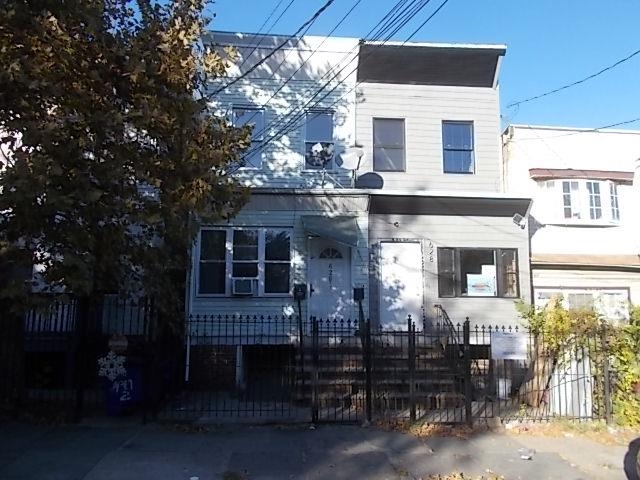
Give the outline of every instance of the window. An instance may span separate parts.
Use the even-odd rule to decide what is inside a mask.
[[[443,151],[444,173],[474,173],[473,130],[473,122],[447,121],[442,121]]]
[[[606,320],[613,321],[625,321],[629,319],[629,290],[624,288],[562,288],[540,287],[535,289],[535,305],[539,308],[543,308],[551,298],[559,298],[565,308],[578,309],[593,309]]]
[[[290,229],[266,228],[250,228],[230,229],[202,229],[200,236],[198,283],[198,294],[205,295],[229,295],[231,278],[252,278],[258,283],[258,295],[288,295],[290,291],[291,247],[291,233]]]
[[[579,185],[577,181],[562,181],[563,195],[564,218],[581,218],[580,208]]]
[[[226,265],[226,232],[223,230],[203,230],[201,233],[200,245],[199,268],[199,293],[208,294],[224,294],[226,279],[225,273]]]
[[[405,171],[405,144],[404,119],[393,119],[373,118],[373,167],[375,171]]]
[[[610,192],[611,216],[614,221],[619,221],[620,219],[617,185],[612,182],[609,182]]]
[[[251,144],[245,153],[241,160],[241,166],[247,168],[253,168],[258,169],[262,168],[262,150],[264,135],[264,110],[256,107],[234,107],[233,112],[233,125],[236,127],[242,127],[248,125],[252,126],[251,140]]]
[[[322,110],[306,112],[305,147],[305,169],[314,170],[329,169],[333,168],[334,147],[333,138],[333,112]]]
[[[481,249],[459,248],[438,248],[438,288],[440,297],[457,297],[461,296],[478,297],[505,297],[514,298],[518,296],[518,270],[517,251],[513,249]]]
[[[579,223],[583,223],[608,221],[616,223],[620,221],[620,215],[617,184],[608,180],[596,180],[576,179],[574,180],[542,181],[538,184],[542,190],[541,197],[536,199],[544,210],[542,215],[549,214],[548,220],[543,218],[543,222],[548,223],[568,221]]]
[[[602,218],[602,213],[600,193],[600,182],[587,181],[586,183],[589,197],[589,207],[590,219],[594,220]]]

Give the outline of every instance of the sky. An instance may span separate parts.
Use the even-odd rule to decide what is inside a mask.
[[[515,124],[597,128],[632,120],[638,120],[615,128],[640,130],[640,54],[591,80],[540,99],[507,108],[509,104],[538,95],[584,78],[640,50],[640,0],[448,0],[444,7],[413,37],[412,41],[460,43],[507,44],[507,53],[501,66],[500,81],[502,125]],[[216,30],[256,33],[280,0],[216,0],[211,9],[216,16],[210,27]],[[360,0],[356,8],[332,35],[363,38],[394,4],[395,0]],[[278,34],[293,34],[326,0],[295,0],[279,21],[272,26],[274,21],[291,0],[284,0],[262,31]],[[336,0],[311,27],[307,34],[325,36],[358,0]],[[431,0],[419,14],[391,39],[404,41],[444,0]]]

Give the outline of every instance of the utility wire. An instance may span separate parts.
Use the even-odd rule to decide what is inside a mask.
[[[271,100],[294,78],[317,51],[323,46],[326,41],[340,26],[350,15],[361,2],[363,0],[356,0],[349,10],[347,11],[339,21],[304,61],[300,65],[270,96],[266,101],[260,105],[263,108],[270,103]],[[290,50],[274,71],[271,77],[274,77],[276,72],[280,69],[290,54]],[[257,109],[250,118],[245,123],[249,123],[259,114]],[[302,38],[302,36],[298,41],[297,46]],[[309,26],[305,32],[311,27]],[[259,135],[263,135],[261,131]]]
[[[273,134],[258,147],[247,153],[248,154],[253,153],[257,148],[262,148],[284,135],[300,127],[302,123],[297,123],[305,116],[307,111],[318,107],[318,105],[339,87],[345,81],[343,80],[337,83],[311,106],[308,106],[313,99],[342,71],[349,65],[347,64],[338,72],[322,87],[300,108],[301,112],[296,115],[290,120],[285,123],[277,132]],[[329,106],[325,108],[330,109],[343,99],[347,95],[353,91],[361,82],[357,82],[354,86],[344,93]],[[395,27],[393,32],[385,37],[382,44],[386,43],[397,30]],[[404,18],[401,24],[401,29],[410,19]],[[344,78],[347,78],[357,70],[358,65]],[[421,28],[428,22],[423,22]],[[427,1],[422,7],[426,6]],[[433,18],[432,14],[429,18]]]
[[[319,16],[328,8],[333,4],[335,0],[327,0],[320,9],[319,9],[302,25],[291,35],[287,36],[287,39],[285,40],[268,54],[243,73],[227,84],[215,90],[211,95],[212,96],[217,94],[236,83],[257,69],[261,65],[274,55],[288,43],[293,38],[294,38],[309,25],[316,21]]]
[[[529,138],[515,140],[519,142],[535,140],[548,140],[581,134],[586,133],[592,133],[607,129],[630,124],[640,122],[640,117],[631,119],[591,129],[578,130],[568,133],[552,136],[547,137]],[[529,125],[526,126],[533,129],[536,127]]]
[[[356,45],[337,62],[335,66],[326,71],[318,80],[319,84],[326,79],[328,79],[305,103],[302,108],[303,109],[315,98],[341,73],[354,61],[358,54],[359,45]],[[369,31],[366,36],[372,35],[376,38],[385,33],[385,29],[389,28],[397,22],[398,18],[394,18],[393,14],[403,6],[409,0],[399,0],[377,23]],[[300,107],[294,106],[285,114],[280,116],[275,120],[263,126],[262,130],[253,134],[257,136],[263,136],[265,132],[287,125],[292,121],[287,117],[297,117],[296,111],[300,111]],[[333,71],[341,65],[353,54],[353,58],[346,63],[336,72]],[[311,95],[315,90],[308,90],[302,94],[302,96]],[[413,4],[419,0],[411,0]],[[286,83],[292,79],[289,77]],[[377,28],[382,24],[381,28]]]
[[[291,6],[295,0],[290,0],[289,4],[285,8],[270,26],[268,30],[260,38],[249,53],[245,56],[239,67],[240,70],[247,61],[259,47],[264,39],[271,31]],[[268,21],[274,14],[280,6],[284,0],[279,0],[277,4],[263,23],[258,30],[258,31],[253,37],[252,41],[255,42],[258,36],[261,35],[262,30]]]
[[[440,10],[447,4],[449,0],[444,0],[438,8],[422,23],[415,29],[403,43],[403,45],[410,41],[435,15],[437,15]]]
[[[509,108],[533,101],[553,94],[586,82],[628,61],[640,53],[640,49],[639,49],[622,59],[602,69],[595,73],[574,82],[546,92],[529,98],[508,104],[506,107]]]
[[[355,56],[350,62],[346,63],[336,72],[301,106],[293,107],[285,116],[280,116],[278,120],[264,127],[261,133],[276,128],[280,129],[261,145],[264,146],[285,134],[296,128],[295,122],[306,116],[306,111],[319,107],[320,103],[338,88],[345,81],[343,80],[338,82],[327,92],[310,107],[311,103],[332,83],[345,69],[349,67],[358,54],[359,44],[351,50],[355,53]],[[395,17],[388,18],[390,14],[396,13],[397,7],[403,5],[407,2],[401,0],[373,27],[367,35],[376,30],[376,33],[373,40],[377,40],[381,35],[386,34],[383,38],[383,44],[387,41],[400,29],[410,21],[412,17],[407,17],[406,13],[411,10],[414,16],[420,11],[415,9],[416,5],[423,9],[431,0],[412,0],[412,3],[397,13]],[[391,32],[386,32],[377,26],[384,22],[384,29],[394,28]],[[357,70],[357,65],[349,74],[345,76],[345,80]],[[350,93],[357,85],[357,84],[345,94]],[[322,81],[330,71],[319,80]],[[335,102],[331,105],[333,106],[338,102]],[[363,58],[372,54],[370,53]],[[343,59],[349,55],[348,53]],[[292,124],[293,128],[289,128]]]

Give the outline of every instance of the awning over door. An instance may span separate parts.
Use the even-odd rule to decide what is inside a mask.
[[[340,216],[332,217],[309,215],[303,215],[302,222],[305,230],[309,233],[334,240],[339,243],[356,248],[358,244],[358,227],[356,217],[346,216]]]

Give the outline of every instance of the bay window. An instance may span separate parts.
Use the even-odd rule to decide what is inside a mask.
[[[515,298],[519,296],[518,285],[518,270],[517,249],[463,248],[438,248],[438,288],[440,297],[458,297],[462,296],[477,297],[500,297]]]
[[[198,254],[198,271],[197,294],[202,295],[228,295],[232,292],[231,285],[232,279],[251,279],[257,283],[257,295],[288,295],[290,291],[291,249],[291,230],[280,228],[206,228],[201,230]]]
[[[536,198],[536,203],[542,207],[543,214],[549,214],[549,223],[556,221],[560,223],[584,223],[619,222],[620,215],[617,184],[609,180],[595,180],[575,179],[565,180],[559,179],[555,180],[540,181],[539,185],[541,190],[540,198]]]

